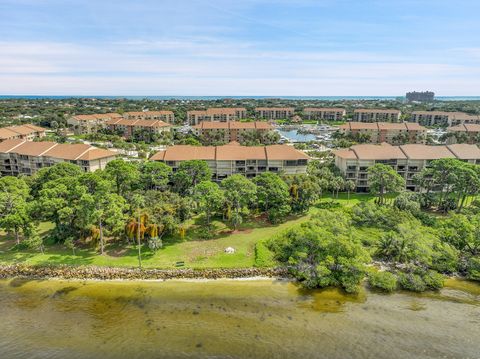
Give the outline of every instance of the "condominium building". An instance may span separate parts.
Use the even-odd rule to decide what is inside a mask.
[[[258,107],[256,108],[255,109],[255,114],[256,118],[263,119],[271,120],[272,119],[288,119],[294,115],[294,108],[286,107]]]
[[[475,144],[480,142],[480,124],[463,124],[455,126],[449,127],[447,129],[447,133],[457,135],[462,134],[465,138],[465,142],[469,144]],[[447,139],[447,144],[452,144],[458,142],[456,136],[449,136]]]
[[[105,128],[108,121],[115,118],[122,118],[121,114],[115,113],[108,113],[104,114],[75,115],[67,120],[67,124],[71,126],[73,130],[76,135],[88,134],[97,132],[97,131]]]
[[[406,97],[407,101],[412,102],[433,102],[434,100],[434,96],[435,96],[434,92],[428,91],[420,92],[414,91],[412,92],[408,92],[406,93]]]
[[[20,139],[12,139],[0,142],[0,173],[4,176],[13,176],[22,174],[27,175],[32,175],[42,168],[49,167],[61,162],[69,162],[78,165],[86,172],[92,172],[98,169],[104,169],[107,163],[116,157],[115,153],[107,150],[96,148],[92,146],[84,144],[60,144],[53,142],[33,142]]]
[[[266,122],[244,122],[232,121],[230,122],[201,122],[200,124],[193,126],[194,133],[199,136],[204,136],[220,138],[225,142],[237,141],[242,143],[245,139],[245,136],[253,132],[260,133],[266,133],[273,130],[273,126],[272,126]]]
[[[151,120],[162,121],[166,123],[173,124],[175,119],[174,112],[166,110],[161,111],[149,111],[131,112],[127,112],[123,114],[123,118],[130,120]]]
[[[0,142],[11,139],[22,139],[32,141],[37,138],[45,137],[46,131],[44,128],[30,124],[26,124],[24,125],[12,126],[0,128]]]
[[[424,143],[426,139],[427,128],[423,127],[416,123],[400,123],[378,122],[373,123],[355,122],[348,122],[340,126],[339,131],[344,134],[353,136],[361,134],[368,135],[369,139],[368,142],[373,143],[379,143],[386,142],[391,144],[414,143]]]
[[[235,108],[209,108],[206,110],[197,110],[187,111],[187,117],[188,123],[192,125],[196,125],[202,122],[229,122],[247,118],[247,110],[242,107],[237,107]]]
[[[110,121],[123,119],[132,120],[138,120],[161,121],[168,123],[174,123],[174,113],[171,111],[142,111],[138,112],[126,112],[122,115],[115,113],[80,115],[75,115],[67,120],[67,124],[71,126],[77,135],[94,133],[100,130],[107,128]]]
[[[400,122],[401,111],[394,109],[355,109],[353,115],[353,121],[364,122]]]
[[[202,160],[206,161],[213,174],[213,180],[219,181],[233,174],[242,174],[249,178],[254,177],[261,173],[269,171],[269,172],[289,174],[297,174],[306,173],[307,168],[307,164],[310,158],[304,153],[291,146],[285,145],[255,146],[241,146],[237,143],[233,143],[221,146],[203,146],[175,145],[157,153],[150,158],[151,160],[164,162],[176,171],[182,161],[195,160]]]
[[[420,144],[408,144],[400,146],[393,146],[385,143],[380,145],[366,144],[353,146],[347,149],[342,149],[334,151],[336,165],[347,179],[355,182],[357,191],[366,193],[369,189],[368,176],[368,168],[378,163],[380,163],[392,166],[406,181],[406,188],[410,190],[416,190],[417,188],[413,176],[429,165],[432,160],[444,158],[454,158],[476,164],[480,164],[480,150],[476,145],[462,144],[454,144],[446,146],[431,146]]]
[[[455,126],[461,124],[480,124],[480,115],[473,115],[462,112],[429,111],[413,111],[411,117],[411,121],[424,125],[429,126]]]
[[[150,139],[152,135],[158,135],[164,132],[169,132],[171,129],[171,125],[160,120],[136,119],[131,119],[118,118],[109,120],[106,124],[109,130],[114,132],[119,133],[125,138],[130,139],[135,135],[139,138],[146,140]]]
[[[335,121],[339,121],[343,119],[346,115],[346,110],[342,108],[304,108],[303,113],[305,117],[309,120],[320,120]]]

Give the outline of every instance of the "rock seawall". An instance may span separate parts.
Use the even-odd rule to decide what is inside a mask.
[[[285,278],[290,277],[286,268],[242,268],[210,269],[147,269],[131,268],[88,266],[69,266],[65,265],[57,266],[31,266],[19,264],[13,265],[0,265],[0,278],[4,279],[18,277],[37,279],[59,278],[60,279],[84,279],[107,280],[155,280],[178,279],[210,279],[233,278],[263,277],[280,278]]]

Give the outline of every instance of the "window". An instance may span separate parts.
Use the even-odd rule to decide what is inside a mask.
[[[297,165],[297,161],[293,160],[287,160],[286,162],[285,160],[285,165],[288,166],[295,166]]]

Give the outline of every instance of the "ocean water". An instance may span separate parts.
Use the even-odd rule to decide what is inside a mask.
[[[81,98],[114,99],[143,100],[143,99],[156,100],[210,100],[233,99],[273,99],[296,100],[320,100],[327,101],[350,100],[393,100],[405,97],[401,95],[397,96],[172,96],[115,96],[93,95],[55,95],[0,95],[0,99],[58,99]],[[480,96],[436,96],[436,100],[443,101],[480,101]]]

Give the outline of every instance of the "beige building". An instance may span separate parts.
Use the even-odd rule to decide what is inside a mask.
[[[25,140],[32,141],[37,138],[42,138],[46,136],[46,131],[44,128],[30,124],[26,124],[24,125],[12,126],[0,128],[0,142],[11,139],[21,139]]]
[[[466,139],[466,143],[471,144],[475,144],[480,142],[480,124],[460,124],[462,125],[453,126],[446,129],[449,134],[463,134]],[[452,136],[447,138],[447,144],[457,143],[457,141],[455,137]]]
[[[141,111],[139,112],[127,112],[122,115],[115,113],[80,115],[73,116],[67,120],[67,124],[71,127],[76,135],[95,133],[100,130],[108,128],[108,123],[113,120],[122,120],[120,119],[135,120],[162,121],[168,123],[174,123],[174,113],[171,111]]]
[[[109,130],[116,132],[121,133],[124,138],[131,139],[135,133],[141,139],[149,140],[149,138],[145,138],[155,134],[158,135],[164,132],[169,132],[171,129],[171,125],[167,123],[160,120],[138,119],[130,119],[118,118],[109,120],[106,124]]]
[[[0,171],[3,176],[13,176],[22,174],[27,175],[32,175],[42,168],[49,167],[61,162],[69,162],[78,165],[86,172],[92,172],[98,169],[104,169],[107,163],[116,157],[115,153],[107,150],[96,148],[92,146],[84,144],[60,144],[53,142],[32,142],[19,139],[5,140],[0,145]]]
[[[276,119],[288,119],[294,115],[294,108],[286,107],[259,107],[255,108],[255,117],[261,119],[273,120]]]
[[[110,120],[116,118],[122,118],[121,114],[115,113],[107,113],[105,114],[76,115],[67,120],[67,124],[71,127],[76,135],[95,133],[99,130],[106,128],[106,123]]]
[[[129,112],[125,112],[122,117],[129,120],[149,120],[162,121],[169,124],[173,124],[175,119],[173,111],[163,110],[161,111],[151,111]]]
[[[296,149],[292,146],[284,145],[256,146],[240,146],[237,142],[222,146],[201,146],[175,145],[157,153],[150,158],[151,160],[164,162],[176,171],[182,161],[195,160],[203,160],[207,162],[213,174],[213,180],[219,181],[233,174],[242,174],[249,178],[254,177],[259,174],[267,171],[276,173],[295,174],[306,173],[307,168],[307,164],[310,158],[304,153]]]
[[[335,121],[339,121],[343,120],[346,115],[346,110],[342,108],[304,108],[303,113],[305,117],[309,120],[318,120]]]
[[[380,145],[366,144],[353,146],[347,149],[342,149],[334,151],[336,165],[340,170],[346,179],[354,181],[358,192],[367,192],[369,188],[368,177],[368,168],[380,163],[392,166],[406,181],[406,188],[410,190],[416,190],[416,186],[414,182],[414,175],[418,173],[429,164],[430,161],[443,158],[454,158],[476,164],[480,164],[480,150],[476,145],[462,144],[456,144],[445,146],[431,146],[420,144],[410,144],[399,146],[393,146],[385,143]]]
[[[401,111],[394,109],[355,109],[353,115],[353,121],[362,122],[400,122]]]
[[[197,125],[193,126],[194,133],[198,136],[210,136],[212,137],[217,136],[222,138],[224,142],[236,141],[241,142],[245,139],[245,135],[253,132],[266,133],[273,130],[273,126],[272,126],[266,122],[245,122],[232,121],[228,122],[202,122]]]
[[[462,112],[429,111],[413,111],[411,117],[411,121],[424,125],[429,126],[455,126],[461,124],[480,124],[480,116],[476,115],[472,115]]]
[[[197,110],[187,111],[187,117],[188,123],[192,125],[196,125],[202,122],[229,122],[247,118],[247,110],[241,106],[236,108],[209,108],[206,110]]]
[[[364,134],[370,136],[370,140],[367,142],[374,143],[379,143],[386,142],[391,144],[412,143],[424,143],[426,139],[426,135],[427,129],[424,127],[416,123],[400,123],[378,122],[373,123],[357,122],[347,122],[339,127],[339,131],[344,134],[354,136],[360,134]]]

